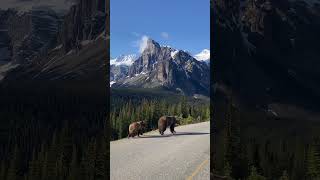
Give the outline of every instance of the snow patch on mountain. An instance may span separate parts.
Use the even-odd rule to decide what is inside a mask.
[[[171,57],[174,58],[174,57],[179,51],[180,50],[176,50],[171,52]]]
[[[203,50],[199,53],[194,56],[196,60],[197,59],[199,61],[206,61],[210,59],[210,50],[206,49]]]
[[[136,59],[137,59],[137,55],[133,54],[129,55],[122,55],[117,58],[113,59],[110,60],[110,65],[120,66],[119,65],[131,66]]]

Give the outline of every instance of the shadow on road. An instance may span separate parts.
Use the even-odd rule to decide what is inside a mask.
[[[211,133],[196,132],[177,132],[177,133],[173,135],[173,134],[156,135],[144,135],[139,137],[142,138],[161,138],[174,136],[178,136],[191,135],[204,135],[209,134]]]

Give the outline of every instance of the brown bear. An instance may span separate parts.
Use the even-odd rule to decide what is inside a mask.
[[[175,128],[176,124],[179,124],[179,120],[178,122],[175,116],[163,116],[161,117],[160,117],[158,121],[158,126],[159,132],[162,136],[163,135],[167,127],[170,127],[170,130],[172,134],[175,134],[176,133],[174,129],[174,126]]]
[[[135,137],[137,134],[140,138],[140,135],[143,135],[143,131],[145,130],[146,124],[144,121],[137,121],[139,122],[134,122],[129,125],[129,129],[128,138],[131,137]]]

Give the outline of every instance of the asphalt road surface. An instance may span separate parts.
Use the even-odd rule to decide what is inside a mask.
[[[175,127],[175,131],[178,132],[174,135],[171,135],[170,129],[168,127],[163,136],[160,135],[158,131],[146,133],[139,138],[138,137],[127,139],[127,138],[111,142],[110,147],[110,158],[110,172],[111,180],[193,180],[210,180],[210,171],[210,122],[204,122],[201,123]]]

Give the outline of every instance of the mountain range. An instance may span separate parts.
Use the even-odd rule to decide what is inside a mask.
[[[53,80],[90,79],[91,76],[103,78],[105,75],[105,71],[102,67],[106,64],[104,59],[107,57],[106,28],[106,22],[105,1],[97,0],[90,1],[86,0],[78,0],[66,11],[58,11],[48,6],[35,6],[27,10],[21,11],[13,8],[5,9],[0,9],[0,51],[1,55],[0,62],[0,79],[2,83],[11,82],[18,80]]]
[[[289,172],[288,179],[296,180],[305,179],[309,176],[307,171],[309,164],[306,160],[307,151],[317,142],[315,137],[319,137],[320,103],[320,45],[320,5],[319,1],[312,0],[211,0],[211,35],[214,52],[214,71],[211,75],[212,80],[210,97],[214,99],[211,113],[214,117],[211,126],[212,135],[210,140],[214,148],[211,152],[212,162],[211,173],[223,175],[226,168],[232,169],[232,179],[247,179],[250,174],[249,166],[257,167],[257,172],[266,179],[279,179],[284,172]],[[293,156],[297,163],[290,161]],[[306,152],[299,156],[302,151]]]
[[[151,38],[148,38],[145,50],[139,55],[123,55],[117,58],[110,60],[110,86],[113,88],[161,88],[189,95],[198,94],[209,95],[209,86],[210,80],[209,76],[210,70],[209,66],[210,58],[210,51],[206,49],[197,55],[193,56],[186,51],[175,49],[168,46],[162,46]]]
[[[213,31],[214,57],[215,61],[214,72],[211,79],[216,83],[211,86],[215,91],[212,92],[217,106],[224,101],[222,97],[231,98],[237,107],[243,110],[265,112],[266,115],[278,118],[313,120],[320,118],[319,112],[320,88],[319,82],[320,78],[319,64],[320,50],[318,44],[320,40],[320,5],[319,1],[306,0],[302,1],[288,0],[231,0],[229,1],[219,0],[212,1],[213,9]],[[216,109],[218,114],[224,111]]]

